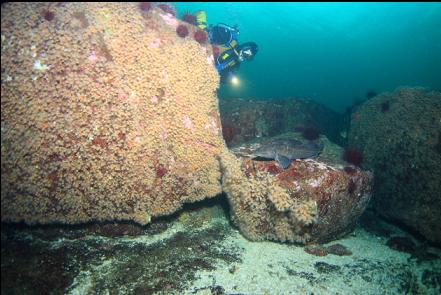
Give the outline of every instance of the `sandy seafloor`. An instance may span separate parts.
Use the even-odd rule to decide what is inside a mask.
[[[437,270],[439,275],[441,268],[441,260],[418,264],[409,254],[390,249],[386,244],[387,239],[378,237],[359,226],[353,233],[342,239],[328,244],[341,243],[354,253],[350,256],[339,256],[330,254],[323,257],[314,256],[305,252],[304,247],[271,242],[251,242],[242,237],[235,229],[224,243],[242,249],[241,262],[232,265],[221,264],[215,272],[198,272],[198,279],[193,283],[193,287],[203,287],[211,283],[222,286],[228,293],[261,294],[400,294],[408,293],[413,294],[438,294],[435,289],[416,287],[420,284],[424,286],[419,280],[426,269]]]
[[[408,234],[393,225],[366,217],[353,233],[331,244],[339,243],[347,247],[353,254],[349,256],[338,256],[330,254],[320,257],[305,253],[303,246],[272,242],[252,242],[247,240],[230,224],[222,199],[194,206],[165,219],[160,219],[145,227],[128,224],[116,225],[106,224],[77,227],[49,227],[33,228],[2,225],[2,294],[62,294],[288,294],[439,294],[441,271],[441,259],[426,259],[391,249],[386,244],[389,236],[403,236]],[[441,249],[429,247],[431,255],[441,256]]]

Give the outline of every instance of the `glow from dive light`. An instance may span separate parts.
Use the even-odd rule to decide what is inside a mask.
[[[234,75],[231,79],[231,83],[235,86],[239,85],[239,79],[235,76]]]

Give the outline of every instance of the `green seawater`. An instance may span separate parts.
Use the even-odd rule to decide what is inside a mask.
[[[441,89],[441,3],[174,3],[180,17],[186,12],[194,13],[199,10],[206,10],[209,24],[225,23],[231,25],[238,25],[240,30],[239,43],[250,41],[258,43],[259,51],[253,62],[242,63],[238,76],[241,81],[240,86],[224,85],[220,88],[219,97],[225,99],[236,97],[251,98],[266,98],[307,97],[341,112],[357,100],[364,99],[367,91],[372,90],[378,93],[391,91],[400,86],[418,86]]]

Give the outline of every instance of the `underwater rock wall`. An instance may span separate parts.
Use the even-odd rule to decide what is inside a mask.
[[[364,211],[371,197],[372,179],[372,173],[350,166],[344,168],[339,165],[333,165],[311,159],[294,161],[286,171],[273,161],[259,161],[249,158],[260,144],[249,145],[245,144],[233,149],[233,153],[221,153],[221,160],[223,188],[227,194],[231,207],[232,220],[246,237],[254,241],[266,240],[285,241],[301,243],[315,242],[324,243],[337,239],[352,231],[358,219]]]
[[[332,141],[340,145],[344,145],[346,139],[339,134],[346,129],[341,115],[311,100],[300,99],[292,98],[293,99],[273,100],[233,99],[220,100],[220,109],[223,131],[223,135],[227,144],[232,146],[246,142],[256,137],[262,137],[273,136],[287,132],[300,131],[306,128],[312,128],[327,136]]]
[[[363,152],[365,160],[363,167],[374,170],[375,178],[373,203],[377,211],[385,217],[401,222],[433,242],[441,245],[441,96],[441,92],[418,88],[401,88],[392,92],[380,94],[364,103],[352,116],[349,138],[349,145],[358,149]]]
[[[196,28],[186,24],[191,34],[185,38],[176,34],[177,26],[181,23],[171,15],[147,3],[7,3],[1,7],[1,221],[24,221],[28,223],[75,223],[96,220],[133,220],[142,224],[148,223],[151,217],[173,213],[185,202],[191,202],[213,196],[221,192],[219,163],[216,158],[223,146],[216,91],[220,79],[213,65],[211,46],[201,45],[190,37]]]

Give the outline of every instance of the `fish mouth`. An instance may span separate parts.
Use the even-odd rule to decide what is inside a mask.
[[[276,159],[272,158],[271,158],[259,156],[251,155],[251,157],[253,160],[262,161],[271,161]]]

